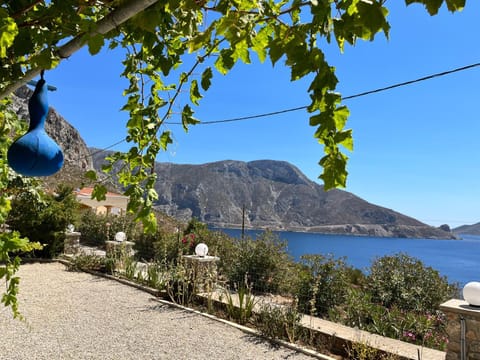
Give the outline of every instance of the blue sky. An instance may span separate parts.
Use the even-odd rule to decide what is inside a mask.
[[[398,211],[432,225],[448,224],[452,227],[480,222],[480,178],[479,113],[476,106],[480,101],[480,67],[376,94],[345,101],[351,112],[348,126],[353,129],[355,143],[348,167],[349,176],[346,190],[372,203]],[[386,3],[390,10],[389,20],[392,27],[388,41],[380,33],[374,42],[358,42],[355,47],[347,47],[342,55],[334,45],[325,50],[330,64],[336,67],[339,80],[338,91],[347,96],[471,64],[480,62],[480,2],[470,1],[461,13],[451,14],[443,7],[438,16],[430,17],[420,5],[405,6],[401,1]],[[318,161],[323,155],[322,148],[313,137],[315,129],[309,126],[307,111],[298,111],[271,117],[226,124],[195,126],[186,135],[180,126],[170,125],[176,142],[158,160],[167,162],[197,164],[227,159],[247,161],[261,159],[285,160],[293,164],[315,182],[321,173]],[[127,83],[120,76],[122,69],[119,52],[105,51],[93,58],[84,49],[60,64],[58,68],[45,74],[46,81],[59,89],[49,95],[49,101],[79,132],[89,146],[104,148],[124,139],[127,115],[119,110],[123,104],[122,92]],[[308,104],[307,81],[290,83],[288,70],[279,62],[274,69],[268,61],[260,65],[252,55],[253,65],[238,65],[226,76],[215,73],[212,86],[196,111],[196,117],[204,121],[225,119],[258,114],[301,106]],[[124,142],[112,149],[123,151],[129,148]]]

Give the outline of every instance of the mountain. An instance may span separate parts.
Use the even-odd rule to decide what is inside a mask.
[[[480,223],[475,223],[477,224],[469,225],[463,225],[453,229],[451,230],[456,234],[461,234],[476,235],[480,235]]]
[[[298,231],[391,237],[454,238],[453,233],[429,226],[403,214],[370,203],[348,192],[340,190],[332,190],[325,192],[322,186],[310,180],[295,166],[283,161],[262,160],[247,162],[227,160],[199,165],[184,165],[168,163],[156,163],[155,168],[158,178],[155,188],[160,197],[155,204],[156,208],[177,219],[187,220],[193,217],[214,227],[241,227],[243,219],[246,228]],[[96,149],[92,149],[94,168],[99,169],[108,153],[101,153]]]

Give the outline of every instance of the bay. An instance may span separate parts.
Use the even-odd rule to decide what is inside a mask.
[[[419,259],[426,265],[438,270],[441,275],[447,277],[449,282],[458,282],[462,288],[468,281],[480,281],[480,236],[463,235],[461,240],[406,239],[402,238],[388,238],[361,236],[332,235],[296,232],[276,232],[280,239],[287,242],[287,252],[298,262],[303,254],[332,254],[335,258],[346,257],[346,262],[350,265],[366,272],[374,259],[383,256],[404,253]],[[223,231],[233,237],[241,238],[241,229],[215,229]],[[246,235],[254,238],[262,231],[256,230],[247,230]]]

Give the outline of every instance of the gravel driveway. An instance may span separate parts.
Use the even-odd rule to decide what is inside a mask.
[[[80,272],[68,272],[62,263],[23,264],[19,273],[21,279],[19,299],[21,312],[26,318],[26,322],[13,320],[9,310],[0,305],[0,359],[136,359],[265,359],[284,359],[305,360],[313,357],[282,347],[275,346],[257,337],[247,334],[236,328],[196,314],[159,303],[152,295],[114,281]]]

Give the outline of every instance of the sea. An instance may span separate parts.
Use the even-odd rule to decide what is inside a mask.
[[[390,238],[359,236],[333,235],[298,232],[288,232],[282,231],[276,233],[280,239],[287,242],[287,250],[294,260],[299,261],[302,255],[313,254],[331,254],[336,258],[344,257],[349,265],[362,270],[366,273],[373,260],[381,256],[405,253],[420,260],[427,266],[439,271],[442,276],[446,276],[449,282],[457,283],[462,287],[470,281],[480,281],[480,236],[462,235],[460,240],[409,239],[403,238]],[[214,229],[220,230],[233,237],[241,238],[241,229]],[[256,230],[246,230],[245,235],[254,238],[262,231]]]

